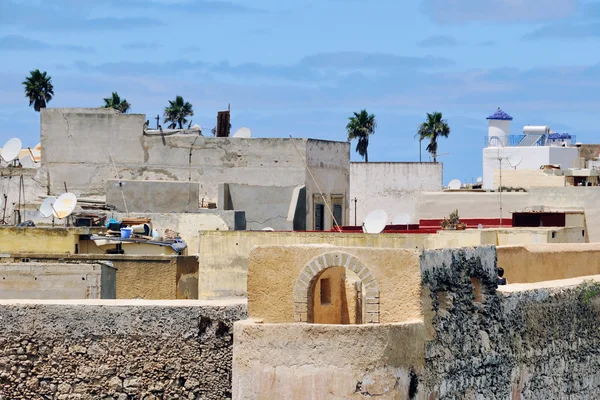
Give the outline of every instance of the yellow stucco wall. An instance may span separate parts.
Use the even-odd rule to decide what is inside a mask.
[[[505,271],[505,276],[509,283],[530,283],[572,278],[600,274],[600,243],[585,243],[583,244],[546,244],[523,246],[501,246],[497,247],[498,266],[502,267]]]
[[[79,234],[83,232],[78,228],[65,229],[64,227],[56,228],[20,227],[6,226],[0,228],[0,252],[7,253],[19,252],[22,253],[52,253],[56,254],[61,253],[75,253],[75,245],[79,243]]]
[[[419,251],[406,249],[341,247],[322,245],[298,245],[296,246],[263,246],[254,248],[250,254],[248,280],[248,308],[249,318],[262,320],[267,323],[283,323],[294,322],[295,301],[294,292],[299,275],[306,265],[316,257],[329,253],[342,252],[354,256],[368,268],[379,286],[379,316],[381,324],[422,319],[421,302],[421,279]]]

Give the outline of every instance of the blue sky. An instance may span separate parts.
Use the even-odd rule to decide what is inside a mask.
[[[520,132],[524,124],[548,125],[555,131],[576,133],[578,141],[596,143],[597,116],[600,105],[600,2],[579,0],[414,0],[410,1],[322,0],[255,0],[251,1],[189,0],[0,0],[0,144],[14,135],[33,147],[39,140],[39,115],[29,108],[21,83],[31,69],[46,70],[52,77],[56,95],[50,107],[96,107],[114,90],[131,103],[133,113],[146,113],[151,121],[178,94],[194,105],[194,122],[209,130],[215,125],[216,113],[231,103],[233,129],[248,125],[256,137],[308,137],[344,141],[348,115],[363,108],[377,116],[378,128],[369,145],[370,161],[419,161],[419,147],[414,135],[426,112],[442,111],[452,130],[449,140],[442,140],[438,150],[444,163],[444,182],[454,178],[468,181],[481,175],[481,151],[487,131],[486,117],[499,106],[514,117],[512,133]],[[352,160],[360,160],[353,147]]]

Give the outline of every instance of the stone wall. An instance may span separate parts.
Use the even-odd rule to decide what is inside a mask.
[[[158,181],[108,180],[106,187],[106,204],[113,206],[120,212],[141,213],[176,213],[193,212],[198,210],[200,201],[199,194],[199,182]]]
[[[231,371],[233,322],[247,317],[244,303],[154,302],[91,301],[86,303],[68,302],[28,302],[0,301],[0,318],[2,325],[0,332],[0,399],[31,399],[35,398],[80,400],[111,399],[222,399],[231,397]]]
[[[493,250],[487,249],[443,250],[425,252],[422,261],[424,292],[425,315],[425,325],[430,327],[425,350],[425,367],[419,376],[420,392],[435,398],[507,399],[596,398],[600,395],[600,381],[594,377],[600,365],[600,339],[597,328],[600,318],[598,303],[599,286],[582,285],[586,278],[526,286],[515,285],[496,290],[495,256]]]
[[[384,209],[388,215],[388,223],[391,223],[394,216],[401,213],[407,213],[411,218],[411,223],[418,224],[420,216],[418,208],[419,192],[442,192],[442,181],[443,167],[441,163],[415,163],[385,162],[352,162],[350,166],[350,197],[351,201],[350,208],[350,222],[346,225],[361,225],[368,213],[377,209]],[[357,199],[355,219],[355,209],[354,199]]]

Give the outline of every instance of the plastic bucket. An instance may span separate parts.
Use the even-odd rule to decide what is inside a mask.
[[[120,233],[121,231],[121,238],[130,238],[133,230],[132,228],[121,228]]]

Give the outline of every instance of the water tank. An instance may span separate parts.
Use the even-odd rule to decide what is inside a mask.
[[[526,126],[524,127],[523,128],[523,133],[526,135],[542,135],[549,134],[551,129],[547,126]]]

